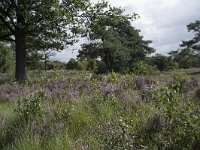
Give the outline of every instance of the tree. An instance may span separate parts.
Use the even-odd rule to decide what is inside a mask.
[[[193,31],[195,33],[193,38],[190,40],[186,41],[182,41],[182,44],[180,44],[181,47],[182,48],[176,51],[171,51],[169,54],[172,59],[176,62],[178,63],[180,68],[198,67],[200,67],[200,20],[198,20],[193,23],[191,23],[188,25],[187,26],[188,32],[192,32]]]
[[[76,16],[79,16],[82,10],[84,10],[88,4],[88,0],[69,0],[34,0],[30,1],[24,0],[0,0],[0,40],[15,42],[16,63],[16,67],[15,76],[18,82],[23,82],[26,78],[26,69],[25,71],[26,63],[26,56],[27,50],[31,48],[34,49],[36,43],[38,42],[38,45],[45,48],[63,48],[63,45],[68,44],[74,42],[71,40],[73,36],[72,32],[77,32],[78,26],[81,24],[78,24],[80,19]]]
[[[89,29],[88,33],[88,37],[90,42],[82,45],[82,49],[80,50],[78,55],[79,59],[92,59],[101,60],[105,65],[108,71],[124,72],[124,71],[128,70],[134,66],[136,62],[145,58],[147,54],[154,52],[154,49],[147,45],[152,42],[148,41],[144,41],[142,36],[139,35],[139,30],[138,30],[131,26],[131,20],[136,19],[138,14],[128,15],[123,15],[124,11],[120,8],[111,7],[106,3],[99,3],[88,12],[87,16],[89,16],[87,24]]]
[[[197,54],[193,49],[189,48],[182,48],[184,49],[180,49],[176,51],[171,51],[169,54],[171,59],[175,62],[177,62],[179,67],[182,68],[186,69],[192,67],[200,67],[200,55]]]
[[[172,57],[165,56],[160,54],[156,54],[156,55],[151,57],[150,60],[151,61],[148,63],[152,63],[152,65],[157,67],[160,71],[166,71],[172,69],[176,69],[178,67],[177,63],[174,62],[171,58]]]
[[[182,41],[182,44],[179,46],[194,50],[195,51],[199,54],[200,54],[200,20],[198,20],[193,23],[189,23],[191,24],[187,25],[188,32],[189,32],[193,31],[195,34],[193,38],[191,40],[187,41]]]

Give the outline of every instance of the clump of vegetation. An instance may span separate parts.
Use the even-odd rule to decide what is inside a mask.
[[[51,0],[45,1],[39,0],[30,2],[23,0],[0,0],[0,7],[0,50],[0,150],[14,149],[18,150],[25,149],[49,150],[66,149],[104,149],[108,150],[129,149],[175,149],[179,150],[186,149],[200,149],[200,130],[199,69],[170,71],[179,68],[199,67],[199,36],[200,20],[188,25],[188,30],[196,33],[193,39],[182,43],[180,51],[171,51],[168,56],[158,55],[147,57],[156,50],[150,46],[151,41],[144,39],[139,30],[132,26],[132,21],[139,17],[137,13],[127,14],[121,7],[113,7],[103,0],[97,3],[93,3],[87,0],[61,0]],[[72,45],[81,37],[87,37],[88,41],[82,44],[77,59],[71,59],[67,64],[57,61],[51,61],[50,57],[56,54],[52,52],[63,50],[68,45]],[[15,62],[15,77],[10,73],[14,71]]]
[[[139,61],[135,67],[134,66],[133,72],[134,74],[139,75],[151,75],[159,73],[158,72],[157,68],[154,66],[153,66],[146,64],[142,61],[140,61],[140,63]]]
[[[35,77],[34,72],[29,75],[35,81],[19,86],[22,90],[30,88],[33,92],[26,94],[21,93],[20,100],[17,104],[18,98],[13,98],[11,102],[4,100],[3,104],[9,104],[5,106],[10,108],[7,114],[1,110],[0,113],[4,120],[1,124],[0,129],[2,131],[0,135],[0,143],[1,149],[29,149],[33,148],[38,149],[79,149],[83,148],[98,149],[162,149],[197,149],[199,145],[200,135],[199,130],[200,122],[199,101],[196,101],[194,95],[187,95],[194,89],[189,87],[188,91],[182,90],[185,84],[191,83],[190,87],[198,87],[199,78],[182,73],[159,74],[151,76],[136,76],[132,74],[127,75],[123,75],[113,72],[107,75],[96,75],[86,71],[79,72],[71,71],[67,72],[63,71],[51,72],[41,73],[42,78]],[[4,82],[0,87],[9,88]],[[39,86],[40,90],[36,89],[32,88],[34,86]]]

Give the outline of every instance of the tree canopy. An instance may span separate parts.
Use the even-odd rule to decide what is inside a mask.
[[[89,4],[88,0],[69,0],[35,0],[31,1],[23,0],[1,0],[0,3],[0,40],[15,42],[16,64],[16,71],[15,76],[18,81],[22,81],[26,79],[26,72],[25,68],[26,64],[26,56],[27,50],[42,49],[63,49],[64,45],[73,43],[72,37],[75,35],[71,33],[77,32],[78,27],[80,27],[81,16],[81,12],[83,12]]]
[[[191,24],[187,25],[188,32],[194,32],[194,37],[190,40],[186,41],[182,41],[181,47],[183,47],[190,48],[194,50],[199,54],[200,54],[200,20],[197,20],[193,23],[189,23]]]
[[[182,44],[180,44],[180,49],[176,51],[171,51],[169,54],[170,56],[173,60],[174,61],[178,63],[180,68],[198,67],[200,67],[200,20],[198,20],[194,22],[187,25],[188,32],[192,32],[194,33],[194,37],[190,40],[186,41],[182,41]]]
[[[87,24],[89,29],[88,34],[89,43],[83,44],[78,56],[81,59],[100,59],[105,65],[108,71],[112,71],[122,72],[131,68],[134,67],[135,63],[145,58],[147,54],[154,52],[154,49],[148,46],[151,41],[147,41],[143,40],[143,38],[139,33],[140,31],[134,28],[131,24],[131,20],[136,19],[138,15],[134,13],[133,15],[125,15],[123,9],[109,6],[107,3],[96,4],[96,6],[92,10],[88,12],[87,16],[89,16]]]

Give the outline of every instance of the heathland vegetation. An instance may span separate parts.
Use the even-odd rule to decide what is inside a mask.
[[[103,0],[95,4],[87,0],[36,0],[29,2],[25,0],[0,0],[0,149],[11,150],[50,150],[79,149],[83,150],[94,149],[119,150],[130,149],[162,149],[177,150],[190,149],[198,150],[200,146],[200,55],[200,20],[195,21],[187,26],[189,32],[195,32],[194,36],[191,40],[183,41],[178,50],[171,51],[167,56],[155,53],[155,49],[150,46],[151,41],[144,39],[139,30],[132,26],[131,22],[140,17],[137,13],[125,14],[124,9],[113,7]],[[81,45],[77,59],[72,59],[67,63],[56,61],[51,61],[50,57],[67,46],[75,43],[82,37],[88,38],[87,42]]]

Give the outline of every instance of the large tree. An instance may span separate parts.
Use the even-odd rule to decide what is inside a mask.
[[[34,47],[38,45],[42,47],[39,48],[63,48],[63,45],[70,44],[74,41],[70,40],[73,36],[72,32],[76,32],[79,25],[80,13],[87,8],[88,0],[61,0],[30,0],[0,0],[0,40],[15,42],[16,63],[16,67],[15,76],[18,82],[23,82],[26,78],[26,69],[25,71],[26,63],[26,54],[28,49],[34,49]],[[35,44],[39,42],[41,44]]]
[[[139,61],[144,59],[146,55],[154,51],[155,50],[147,45],[151,42],[149,41],[144,41],[142,36],[139,35],[139,30],[135,29],[131,24],[131,20],[135,19],[137,16],[136,14],[130,15],[125,15],[123,10],[120,8],[111,7],[106,3],[101,3],[97,4],[89,11],[87,15],[88,21],[87,23],[89,31],[88,32],[89,43],[83,44],[78,56],[81,59],[100,59],[105,65],[107,71],[112,71],[122,72],[129,69],[134,67],[135,63]]]
[[[178,63],[180,68],[198,67],[200,67],[200,20],[198,20],[194,22],[187,25],[188,32],[192,32],[194,33],[194,37],[190,40],[186,41],[182,41],[182,44],[180,44],[181,48],[179,50],[175,51],[171,51],[169,54],[172,59],[176,62]]]
[[[199,54],[200,54],[200,20],[197,20],[193,23],[189,23],[191,24],[187,25],[188,32],[193,32],[195,33],[193,38],[190,40],[186,41],[182,41],[182,44],[179,46],[194,50],[195,51]]]

